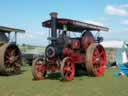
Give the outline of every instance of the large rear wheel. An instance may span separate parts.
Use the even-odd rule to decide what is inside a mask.
[[[65,57],[62,62],[61,65],[61,70],[60,68],[62,78],[67,81],[69,81],[73,80],[75,73],[75,67],[73,62],[70,57]]]
[[[12,43],[7,43],[9,44],[5,44],[1,46],[0,51],[1,52],[0,55],[0,70],[1,74],[10,75],[15,74],[19,74],[21,72],[22,58],[20,50],[17,45]]]
[[[94,44],[91,44],[88,48],[86,52],[86,67],[87,71],[90,76],[102,76],[104,74],[106,66],[106,54],[104,49],[102,45],[96,43],[92,43]]]
[[[44,58],[37,58],[33,61],[32,66],[32,74],[35,80],[41,80],[45,78],[46,72],[46,65],[43,59]]]

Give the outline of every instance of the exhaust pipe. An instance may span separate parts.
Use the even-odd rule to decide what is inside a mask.
[[[52,44],[55,44],[56,43],[57,33],[56,25],[57,21],[56,22],[57,16],[58,14],[56,12],[52,12],[51,14],[50,12],[51,20],[51,34],[52,40]]]

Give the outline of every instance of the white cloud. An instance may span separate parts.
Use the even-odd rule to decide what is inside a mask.
[[[128,16],[128,8],[127,10],[128,5],[127,4],[125,5],[115,6],[111,5],[107,5],[105,9],[105,11],[108,15],[112,15],[123,16]]]
[[[128,20],[125,20],[121,21],[121,24],[126,25],[128,25]]]

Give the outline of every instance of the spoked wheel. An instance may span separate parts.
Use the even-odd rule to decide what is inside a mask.
[[[0,48],[1,52],[0,50],[1,54],[0,52],[0,64],[1,62],[0,67],[4,69],[2,69],[3,74],[11,75],[14,74],[19,74],[21,71],[22,60],[21,53],[18,47],[14,44],[5,44]]]
[[[33,61],[32,66],[32,74],[35,80],[41,80],[45,78],[46,72],[47,68],[46,70],[46,65],[43,59],[44,58],[37,58]]]
[[[106,66],[106,54],[104,49],[100,44],[94,43],[92,44],[91,44],[87,50],[86,55],[86,67],[87,71],[90,76],[102,76],[104,73]]]
[[[75,73],[75,67],[73,62],[70,57],[65,57],[62,62],[60,72],[61,70],[61,75],[64,80],[69,81],[73,80]]]

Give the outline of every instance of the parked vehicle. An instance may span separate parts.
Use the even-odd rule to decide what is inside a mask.
[[[51,36],[47,38],[52,42],[46,47],[45,54],[45,59],[41,58],[37,58],[33,61],[32,70],[33,75],[34,79],[39,80],[40,80],[44,79],[47,72],[47,71],[52,72],[60,71],[61,75],[63,79],[68,81],[73,80],[75,73],[78,69],[79,68],[81,68],[81,70],[87,71],[88,75],[93,76],[101,76],[104,74],[106,66],[106,54],[104,49],[102,45],[98,44],[103,40],[103,38],[98,36],[95,38],[91,32],[92,31],[98,31],[98,33],[101,31],[108,31],[108,28],[83,22],[69,19],[61,18],[57,18],[57,13],[54,13],[54,12],[50,14],[51,18],[52,19],[43,22],[42,24],[44,27],[51,28]],[[80,37],[72,37],[71,32],[74,33],[79,33],[81,34]]]
[[[22,58],[20,50],[16,44],[17,38],[17,33],[20,32],[25,32],[24,30],[12,28],[1,26],[0,27],[0,74],[8,75],[17,74],[21,72]],[[14,38],[15,39],[11,39],[11,33],[15,33],[13,34],[12,34]]]

